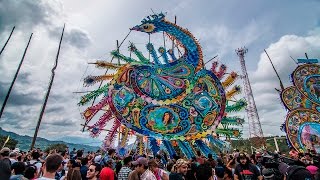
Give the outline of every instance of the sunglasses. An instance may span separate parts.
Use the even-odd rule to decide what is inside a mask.
[[[89,172],[94,172],[96,170],[94,169],[88,169]]]

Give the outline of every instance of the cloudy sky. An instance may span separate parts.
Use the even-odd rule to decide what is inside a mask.
[[[64,137],[86,139],[89,134],[80,132],[82,120],[79,113],[85,109],[76,105],[81,95],[72,92],[91,90],[95,87],[87,88],[82,87],[82,81],[85,76],[103,74],[105,70],[99,70],[87,64],[97,59],[111,60],[110,51],[115,49],[117,40],[122,41],[129,31],[130,27],[139,24],[144,17],[155,12],[166,12],[168,20],[174,21],[174,16],[177,16],[177,24],[190,30],[201,43],[206,61],[218,54],[219,61],[226,64],[232,70],[241,73],[240,64],[234,49],[245,46],[249,49],[246,57],[247,67],[263,130],[265,135],[283,135],[278,126],[285,120],[286,111],[282,105],[275,88],[279,88],[279,83],[263,50],[266,49],[271,57],[285,85],[290,86],[289,74],[295,69],[296,65],[292,59],[303,58],[306,52],[310,58],[320,58],[320,0],[299,0],[295,1],[285,0],[263,0],[259,1],[249,0],[231,0],[227,1],[209,0],[198,1],[184,0],[159,1],[141,0],[134,1],[116,0],[96,0],[92,1],[74,0],[54,0],[50,1],[40,0],[29,1],[17,0],[0,0],[0,46],[4,44],[13,26],[17,26],[9,43],[0,58],[0,102],[3,102],[20,60],[29,37],[32,32],[33,36],[24,62],[0,122],[0,127],[20,134],[33,135],[36,124],[49,81],[63,25],[65,23],[66,27],[56,75],[50,96],[38,135],[50,139],[60,139]],[[148,41],[147,35],[135,32],[128,37],[119,50],[126,53],[129,41],[136,43],[138,47],[143,48]],[[243,126],[244,136],[248,135],[248,123]],[[158,40],[156,35],[150,39],[157,45]],[[98,140],[103,138],[106,133],[102,133]],[[246,118],[245,112],[241,115]],[[242,84],[242,80],[237,83]]]

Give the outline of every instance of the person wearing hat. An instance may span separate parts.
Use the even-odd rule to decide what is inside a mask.
[[[184,180],[187,173],[188,167],[188,162],[183,159],[178,159],[174,165],[173,166],[170,174],[169,177],[170,180]]]
[[[141,157],[139,158],[135,161],[132,162],[132,165],[137,166],[137,171],[140,175],[140,179],[143,180],[157,180],[155,176],[148,168],[148,161],[145,157]]]
[[[239,164],[236,166],[234,175],[234,179],[237,180],[246,180],[248,179],[253,180],[262,180],[263,178],[260,173],[258,169],[255,165],[251,164],[248,157],[244,153],[240,153],[237,159],[237,160]]]
[[[0,160],[4,160],[2,161],[6,163],[11,167],[12,164],[9,158],[10,153],[10,149],[7,147],[5,147],[1,149],[0,154]]]
[[[280,163],[278,168],[280,172],[284,175],[286,180],[310,180],[312,179],[312,175],[309,170],[302,166],[295,165],[291,166],[288,165],[282,162],[283,163]]]

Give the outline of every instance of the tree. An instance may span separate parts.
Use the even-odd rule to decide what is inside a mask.
[[[66,144],[60,143],[62,144],[59,143],[57,144],[52,144],[48,147],[46,148],[45,152],[49,152],[48,153],[52,150],[56,150],[56,152],[61,152],[65,151],[65,150],[68,146]]]
[[[18,143],[18,141],[14,139],[12,139],[11,136],[9,140],[5,145],[5,147],[7,147],[11,149],[14,149]],[[3,147],[4,144],[7,139],[8,136],[4,136],[0,135],[0,148]]]

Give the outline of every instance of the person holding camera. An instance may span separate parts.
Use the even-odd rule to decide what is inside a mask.
[[[237,156],[237,160],[239,164],[235,167],[234,180],[262,180],[263,178],[263,177],[260,173],[260,172],[256,166],[250,163],[249,158],[244,153],[240,153],[238,157]]]

